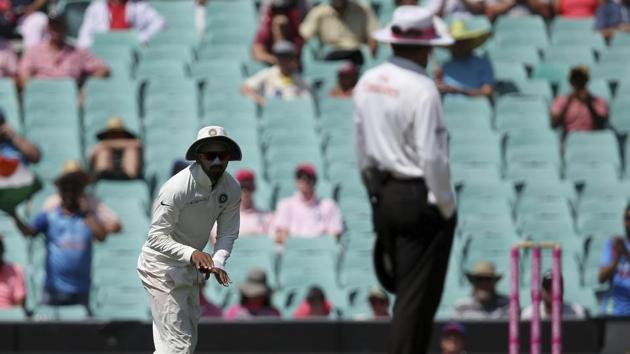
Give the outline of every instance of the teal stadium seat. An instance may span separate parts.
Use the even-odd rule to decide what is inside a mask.
[[[127,31],[110,31],[96,34],[91,49],[98,51],[100,47],[118,48],[123,52],[128,49],[136,50],[140,45],[140,44],[137,32],[133,30]]]
[[[628,57],[630,57],[630,47],[613,46],[604,51],[601,51],[599,57],[599,63],[603,65],[610,64],[626,63]]]
[[[82,321],[88,319],[88,313],[86,307],[82,305],[53,306],[48,305],[39,305],[35,310],[34,319],[38,321]]]
[[[589,18],[580,18],[578,19],[563,17],[560,16],[555,18],[551,24],[551,33],[552,37],[558,34],[567,33],[588,33],[592,32],[594,26],[593,19]]]
[[[630,35],[626,33],[616,33],[612,39],[610,43],[611,47],[625,47],[627,48],[630,43]]]
[[[535,66],[532,76],[533,79],[542,79],[547,81],[553,85],[557,85],[567,80],[571,65],[567,63],[550,63],[542,62]]]
[[[514,81],[504,85],[497,85],[496,88],[499,95],[514,94],[518,94],[528,96],[539,96],[550,102],[554,98],[551,86],[548,81],[537,79],[528,80]]]
[[[535,46],[527,45],[513,44],[507,45],[503,46],[492,46],[488,51],[489,58],[493,63],[497,62],[504,63],[517,63],[532,66],[536,65],[540,60],[540,56],[538,50]]]
[[[554,180],[559,179],[560,176],[558,166],[552,162],[508,162],[505,172],[505,178],[510,181],[517,184],[526,184],[532,181],[543,179],[549,179]]]
[[[140,82],[156,78],[165,79],[173,79],[173,80],[186,78],[188,75],[186,66],[183,62],[170,60],[156,60],[152,61],[144,61],[139,63],[135,72],[135,79]]]
[[[611,82],[618,82],[630,79],[630,68],[624,63],[602,63],[604,64],[599,64],[591,68],[590,75],[591,79],[595,80],[600,79],[605,80]]]
[[[612,93],[609,85],[607,81],[602,79],[596,79],[592,80],[589,80],[588,86],[588,90],[593,94],[600,97],[605,99],[606,101],[610,102],[612,98]],[[571,93],[572,88],[569,82],[565,81],[560,84],[559,89],[559,94],[567,95]]]
[[[8,122],[16,129],[21,130],[21,119],[19,111],[19,104],[18,99],[17,92],[14,81],[10,79],[6,78],[0,78],[0,108],[3,112]]]
[[[595,31],[583,32],[574,31],[576,32],[563,32],[554,34],[551,41],[551,45],[560,48],[567,46],[581,46],[592,49],[596,51],[600,51],[605,50],[606,44],[601,34]]]
[[[501,132],[507,132],[524,129],[532,130],[536,129],[541,131],[548,130],[550,126],[550,120],[548,110],[548,104],[545,99],[535,96],[505,95],[498,99],[495,107],[496,121],[496,127]]]
[[[172,61],[186,63],[191,63],[194,59],[192,48],[190,45],[183,43],[162,45],[152,44],[151,46],[144,48],[139,52],[140,56],[140,62],[167,61]]]
[[[575,45],[555,46],[550,46],[544,50],[544,62],[551,63],[561,63],[559,64],[567,63],[573,66],[582,65],[593,66],[595,62],[594,54],[591,48],[576,44]]]
[[[549,41],[547,36],[545,24],[541,17],[536,16],[514,17],[509,17],[503,16],[498,19],[496,23],[494,32],[499,44],[514,43],[518,43],[524,45],[531,45],[540,49],[548,46]]]
[[[614,183],[618,181],[620,173],[618,167],[614,164],[609,162],[605,163],[587,163],[575,162],[566,164],[564,174],[566,179],[578,184],[588,183],[594,181],[604,181]]]
[[[197,35],[194,30],[191,30],[187,28],[172,28],[168,27],[165,31],[158,32],[152,37],[149,46],[158,45],[171,45],[184,44],[192,47],[197,44]]]
[[[492,63],[494,74],[495,80],[499,81],[510,82],[521,82],[527,80],[528,76],[525,66],[521,63],[516,62],[494,61]]]

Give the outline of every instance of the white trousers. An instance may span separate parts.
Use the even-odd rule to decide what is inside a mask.
[[[142,268],[138,270],[142,283],[148,293],[153,321],[153,337],[155,349],[155,354],[193,354],[196,346],[198,335],[197,328],[200,316],[199,289],[199,273],[191,266],[189,267],[171,267],[155,272],[149,272]]]

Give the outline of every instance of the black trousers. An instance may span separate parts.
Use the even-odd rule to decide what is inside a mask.
[[[415,354],[426,353],[431,336],[433,320],[441,299],[453,238],[456,221],[456,216],[446,221],[435,207],[427,203],[427,188],[422,179],[410,180],[389,179],[382,187],[377,202],[373,207],[373,217],[378,240],[391,258],[392,262],[396,291],[396,295],[390,340],[390,354]]]

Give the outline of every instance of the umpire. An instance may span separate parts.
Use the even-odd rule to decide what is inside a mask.
[[[425,70],[433,46],[447,46],[453,42],[443,22],[426,9],[416,6],[401,6],[394,11],[392,23],[373,35],[376,40],[391,44],[394,56],[386,62],[366,72],[354,90],[354,106],[355,136],[359,167],[373,207],[373,220],[377,237],[375,256],[377,275],[385,288],[396,293],[389,354],[426,353],[431,335],[433,318],[440,302],[456,223],[454,194],[451,186],[447,148],[447,133],[443,123],[443,112],[439,93],[434,83]]]

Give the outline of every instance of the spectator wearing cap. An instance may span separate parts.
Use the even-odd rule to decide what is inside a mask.
[[[121,118],[116,116],[108,121],[106,128],[96,135],[97,139],[100,141],[93,149],[90,155],[90,161],[93,171],[98,178],[109,179],[135,179],[140,177],[142,172],[142,152],[143,148],[142,141],[126,128]]]
[[[335,87],[330,90],[329,95],[330,97],[339,98],[351,98],[353,90],[357,83],[359,79],[359,67],[349,60],[341,64],[337,72],[337,83]]]
[[[455,39],[455,43],[449,47],[452,56],[442,67],[436,66],[434,75],[439,91],[445,94],[455,94],[469,96],[483,96],[489,98],[493,96],[494,76],[492,66],[488,60],[474,54],[474,49],[480,46],[490,37],[491,33],[489,28],[484,28],[475,30],[467,28],[465,21],[461,20],[455,20],[451,26],[450,30],[451,36]]]
[[[263,16],[252,47],[252,55],[257,61],[272,65],[278,64],[278,60],[273,53],[273,47],[276,42],[285,41],[291,42],[294,46],[299,60],[300,55],[304,41],[299,33],[299,27],[302,17],[295,1],[289,0],[272,0],[264,12]]]
[[[300,34],[307,41],[316,36],[327,51],[323,56],[323,60],[350,60],[361,66],[364,60],[361,50],[361,45],[367,45],[374,57],[379,46],[370,35],[379,28],[378,20],[369,5],[363,5],[353,0],[333,0],[325,2],[313,8],[307,15],[300,27]]]
[[[387,294],[384,290],[379,287],[373,287],[370,291],[368,295],[368,302],[370,306],[372,313],[373,318],[380,319],[389,318],[390,316],[389,310],[390,304],[389,298]]]
[[[258,105],[265,105],[266,99],[270,98],[283,99],[292,99],[298,97],[310,95],[309,88],[299,72],[299,63],[297,59],[297,53],[294,45],[287,41],[282,41],[274,44],[273,51],[278,60],[278,64],[262,70],[246,80],[241,88],[241,92],[245,95],[251,97]]]
[[[595,29],[599,31],[607,41],[611,40],[615,33],[625,33],[630,32],[630,0],[622,0],[618,1],[606,0],[598,6],[595,16]]]
[[[569,75],[569,81],[572,87],[572,92],[567,95],[557,96],[552,103],[551,108],[551,123],[554,128],[562,128],[563,138],[569,133],[575,131],[590,131],[604,128],[607,122],[608,114],[608,105],[605,99],[595,96],[588,90],[587,86],[589,79],[589,68],[583,65],[572,68]]]
[[[255,204],[254,197],[256,190],[256,177],[254,171],[245,169],[236,172],[235,176],[241,187],[240,223],[240,236],[255,235],[266,235],[269,233],[269,229],[272,216],[272,213],[258,209]]]
[[[98,0],[92,2],[86,10],[81,27],[79,31],[78,46],[82,48],[88,48],[93,44],[96,34],[110,31],[135,29],[138,33],[138,37],[141,43],[147,44],[154,35],[165,27],[165,20],[148,2],[140,0]]]
[[[83,205],[89,213],[94,214],[103,226],[108,234],[113,233],[117,233],[122,231],[122,226],[118,217],[114,211],[110,209],[107,205],[94,195],[86,192],[85,189],[88,185],[85,185],[78,191],[79,195],[79,204]],[[52,212],[63,206],[62,205],[62,198],[59,193],[55,193],[46,199],[42,207],[42,212]],[[62,177],[67,176],[71,176],[78,173],[83,173],[79,164],[78,161],[67,161],[64,166]],[[87,182],[88,183],[92,180],[88,177]]]
[[[41,155],[40,151],[37,146],[16,132],[7,121],[7,118],[4,112],[0,108],[0,158],[17,160],[24,164],[35,163],[39,162]]]
[[[540,302],[539,309],[540,318],[544,320],[551,318],[552,314],[552,272],[548,271],[543,274],[541,285],[541,293],[542,301]],[[576,303],[569,303],[562,301],[562,317],[568,319],[584,319],[586,316],[586,310],[580,305]],[[531,319],[534,309],[531,304],[521,312],[521,318],[526,319]],[[564,299],[564,288],[563,279],[561,279],[561,299]]]
[[[461,319],[487,320],[494,319],[503,319],[508,318],[509,304],[509,300],[505,295],[499,294],[496,290],[496,285],[503,275],[497,273],[493,263],[486,261],[477,261],[472,270],[466,274],[469,281],[472,285],[473,289],[471,296],[459,300],[455,303],[452,314],[452,318]]]
[[[440,344],[441,354],[465,354],[465,345],[466,333],[465,328],[462,324],[455,322],[451,322],[446,324],[442,328],[441,333]]]
[[[26,292],[25,281],[22,268],[18,265],[9,262],[4,259],[5,249],[4,241],[2,235],[0,235],[0,309],[10,308],[16,306],[24,306],[26,297]]]
[[[18,58],[15,52],[11,47],[8,41],[0,39],[0,78],[10,78],[15,79],[17,78],[18,64]]]
[[[301,304],[299,304],[294,313],[294,318],[300,319],[309,318],[322,318],[327,317],[331,314],[333,307],[330,301],[326,299],[324,291],[319,286],[314,286],[309,289],[305,299]]]
[[[579,18],[589,18],[595,15],[597,8],[600,3],[600,0],[553,0],[553,7],[556,15],[564,17]]]
[[[92,245],[93,240],[104,241],[107,236],[107,230],[94,212],[90,210],[82,197],[90,178],[87,173],[79,169],[70,170],[71,165],[67,164],[64,173],[54,181],[61,198],[61,206],[53,210],[40,212],[30,224],[25,224],[13,210],[11,214],[17,227],[24,235],[34,237],[43,232],[46,238],[46,273],[43,303],[53,305],[83,304],[88,307],[91,282]]]
[[[49,18],[47,30],[48,39],[45,41],[27,49],[22,58],[19,67],[19,84],[23,86],[32,78],[43,79],[66,78],[71,78],[81,84],[87,76],[102,77],[107,77],[111,73],[105,64],[86,49],[78,49],[66,42],[66,23],[61,17]]]
[[[267,282],[267,277],[265,271],[259,268],[249,269],[245,282],[239,285],[239,290],[241,298],[240,303],[228,309],[224,317],[229,320],[236,320],[251,319],[255,317],[280,317],[280,312],[271,304],[271,296],[272,292]]]
[[[295,176],[297,191],[293,196],[280,200],[277,207],[272,228],[275,232],[276,243],[283,244],[289,236],[296,237],[316,237],[325,235],[339,237],[343,231],[342,218],[339,208],[332,199],[321,199],[316,196],[315,190],[317,175],[314,166],[304,163],[296,168]]]
[[[604,246],[602,250],[599,267],[599,280],[600,284],[608,284],[609,288],[604,297],[602,304],[602,314],[609,316],[630,316],[630,204],[624,211],[624,218],[625,236],[618,235],[611,238]]]

